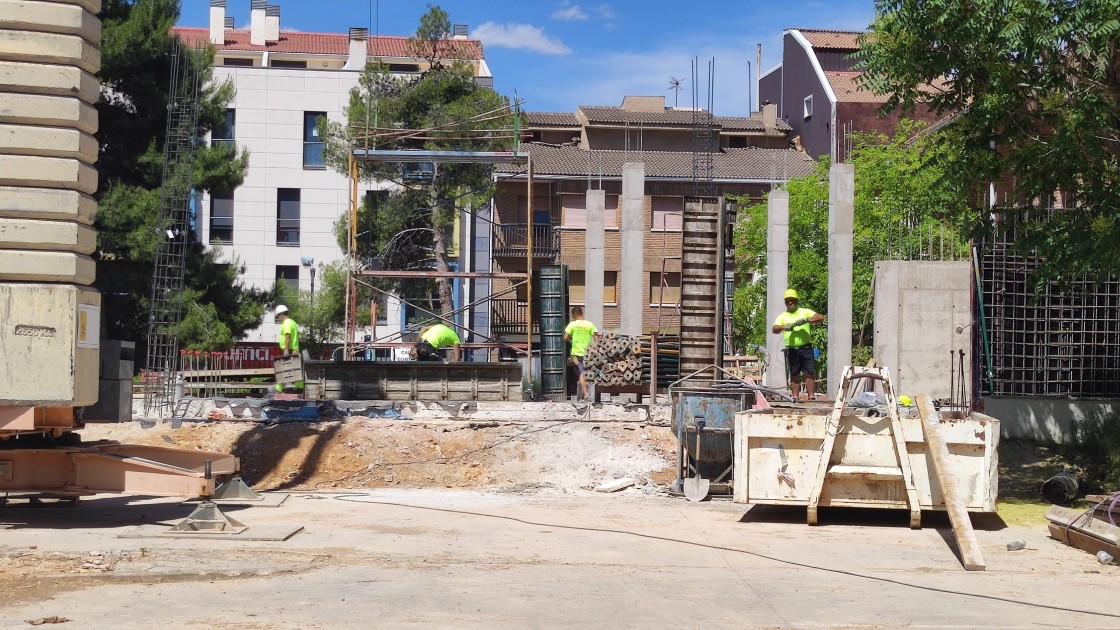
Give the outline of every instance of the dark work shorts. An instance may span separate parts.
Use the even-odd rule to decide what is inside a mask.
[[[788,373],[791,379],[795,378],[802,374],[815,378],[815,352],[812,345],[808,345],[799,347],[786,349],[786,358]]]
[[[417,356],[419,360],[426,361],[438,361],[442,359],[441,353],[429,343],[426,341],[421,340],[417,345]]]

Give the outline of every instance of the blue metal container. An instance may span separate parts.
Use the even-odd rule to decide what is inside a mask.
[[[752,408],[756,393],[748,389],[736,388],[732,389],[672,389],[672,428],[677,434],[679,445],[678,471],[683,477],[694,473],[685,470],[683,455],[687,454],[689,461],[697,461],[700,476],[715,481],[730,479],[730,471],[734,457],[732,441],[735,413]],[[690,427],[700,427],[699,433],[694,432]]]

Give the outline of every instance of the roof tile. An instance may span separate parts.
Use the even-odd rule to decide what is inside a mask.
[[[859,46],[858,38],[863,32],[855,31],[823,30],[813,29],[797,29],[815,49],[852,50],[858,50]]]
[[[344,56],[349,54],[349,35],[345,33],[318,33],[291,31],[281,31],[279,40],[262,46],[251,44],[249,30],[227,29],[225,33],[225,44],[215,47],[222,51],[262,51],[301,54],[339,55]],[[367,46],[368,56],[411,58],[415,56],[409,49],[409,37],[391,36],[369,36]],[[209,28],[175,27],[171,30],[189,45],[197,45],[209,42]],[[484,58],[481,41],[469,40],[451,40],[457,47],[457,54],[455,58],[476,60]]]
[[[590,124],[626,124],[661,125],[678,127],[694,124],[694,110],[668,109],[659,112],[631,111],[619,107],[601,106],[580,106],[579,111],[583,113]],[[737,117],[713,116],[712,120],[713,124],[726,130],[763,131],[764,125],[761,117]],[[776,127],[780,131],[790,131],[791,127],[784,121],[779,120]]]

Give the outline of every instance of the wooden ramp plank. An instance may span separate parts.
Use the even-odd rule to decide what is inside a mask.
[[[939,429],[940,419],[928,394],[918,394],[916,398],[917,406],[928,446],[928,449],[951,523],[964,568],[970,571],[981,571],[987,568],[959,487],[958,479],[950,464],[948,449],[941,436]]]

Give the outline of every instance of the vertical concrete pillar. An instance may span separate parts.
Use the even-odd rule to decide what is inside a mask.
[[[586,242],[585,275],[585,318],[593,323],[599,328],[603,328],[603,297],[605,264],[604,259],[605,235],[605,190],[587,190],[586,195]]]
[[[620,320],[619,333],[627,335],[642,335],[642,323],[643,303],[646,298],[643,294],[644,280],[644,234],[645,230],[644,215],[644,162],[623,164],[622,203],[620,225],[621,247],[620,284],[619,296]]]
[[[769,358],[768,368],[763,377],[764,385],[771,387],[784,387],[787,381],[783,337],[770,332],[772,323],[785,309],[783,295],[788,286],[789,230],[789,195],[787,190],[772,190],[768,196],[767,231],[767,261],[766,324],[767,339],[766,348]]]
[[[854,166],[850,164],[833,164],[830,169],[829,195],[828,310],[828,353],[827,394],[834,395],[844,368],[852,363],[852,296],[853,262],[854,194]]]

